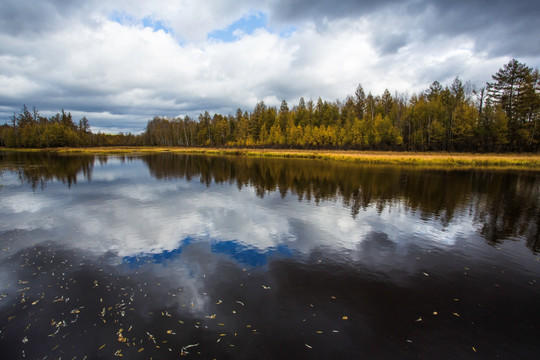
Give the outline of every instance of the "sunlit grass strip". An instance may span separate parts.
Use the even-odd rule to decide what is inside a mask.
[[[427,153],[405,152],[354,151],[336,150],[300,150],[266,149],[218,148],[155,147],[94,147],[90,148],[63,148],[38,150],[34,149],[1,149],[12,151],[49,151],[66,154],[137,154],[170,152],[175,153],[221,155],[238,155],[256,157],[297,158],[331,160],[370,164],[408,165],[429,166],[464,167],[470,167],[475,168],[479,167],[514,168],[540,170],[540,154],[484,154],[462,153]]]

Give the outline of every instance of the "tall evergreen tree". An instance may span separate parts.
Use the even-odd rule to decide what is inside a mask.
[[[533,70],[515,59],[512,60],[491,77],[495,81],[487,84],[488,97],[492,103],[499,104],[507,115],[508,123],[509,139],[512,150],[521,150],[523,140],[523,125],[529,117],[528,110],[531,108],[527,105],[532,105],[531,100],[535,98],[529,95],[535,92],[533,85]]]

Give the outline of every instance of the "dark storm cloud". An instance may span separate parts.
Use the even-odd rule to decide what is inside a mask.
[[[406,45],[407,41],[407,36],[404,34],[382,34],[381,36],[374,38],[373,43],[374,47],[378,49],[381,55],[390,55],[395,53],[401,48]]]
[[[430,39],[436,36],[446,36],[467,35],[473,37],[477,51],[486,51],[495,56],[511,56],[515,57],[536,55],[540,54],[540,1],[528,0],[506,1],[502,0],[486,1],[465,0],[447,1],[428,0],[384,1],[350,0],[335,2],[329,2],[325,0],[306,0],[282,1],[272,2],[270,20],[277,22],[314,21],[321,24],[330,20],[348,18],[364,18],[368,20],[375,17],[380,26],[373,30],[380,33],[387,31],[391,34],[395,31],[393,19],[400,23],[401,31],[420,33],[417,40]],[[387,40],[376,46],[382,54],[392,53],[406,44],[404,36],[386,35]]]
[[[280,21],[295,21],[308,19],[314,19],[318,20],[325,19],[333,19],[345,17],[353,17],[366,15],[376,10],[389,5],[402,3],[398,0],[381,0],[383,1],[354,0],[334,1],[334,2],[323,0],[279,0],[271,2],[271,16]]]
[[[0,31],[5,34],[16,35],[34,35],[39,34],[66,26],[72,16],[76,13],[80,13],[85,11],[85,3],[68,0],[52,0],[44,1],[22,0],[2,0],[0,3]]]
[[[514,57],[536,55],[540,54],[540,20],[540,2],[535,0],[503,1],[499,0],[491,1],[474,1],[459,0],[450,2],[443,1],[428,3],[434,9],[432,22],[425,22],[425,34],[445,34],[451,36],[463,34],[468,34],[474,37],[477,50],[490,52],[494,55],[509,55]]]

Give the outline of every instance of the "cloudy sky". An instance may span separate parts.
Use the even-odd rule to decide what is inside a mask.
[[[368,91],[379,95],[385,88],[409,95],[427,88],[435,79],[446,85],[457,76],[480,87],[500,68],[513,57],[532,67],[540,67],[540,3],[536,0],[447,1],[427,0],[345,0],[332,2],[320,0],[208,0],[204,1],[178,0],[90,0],[83,2],[64,0],[1,0],[0,5],[0,125],[24,104],[37,107],[43,115],[49,116],[63,108],[78,119],[86,115],[94,131],[116,132],[121,131],[141,132],[152,116],[195,116],[206,110],[225,114],[234,113],[237,108],[250,111],[260,99],[271,105],[278,105],[283,98],[293,107],[300,97],[333,101],[352,94],[359,83]]]

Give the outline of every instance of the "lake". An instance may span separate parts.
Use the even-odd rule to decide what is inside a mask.
[[[165,154],[117,156],[86,156],[0,152],[0,352],[5,359],[110,359],[122,356],[131,359],[215,359],[372,359],[537,358],[540,351],[540,172],[369,166],[329,161]]]

